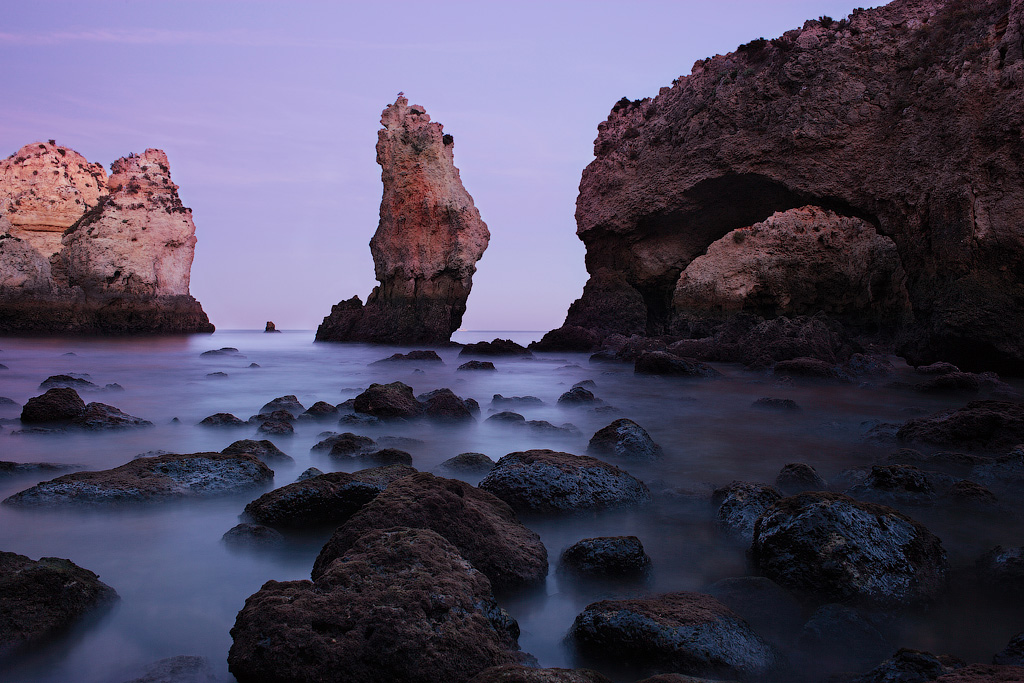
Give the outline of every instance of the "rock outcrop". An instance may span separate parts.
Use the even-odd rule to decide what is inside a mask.
[[[380,120],[384,128],[378,132],[377,159],[382,168],[383,194],[378,228],[370,243],[378,285],[370,294],[364,307],[357,296],[335,305],[316,332],[317,341],[354,341],[400,344],[449,342],[451,334],[460,326],[472,284],[472,276],[489,240],[489,233],[462,182],[453,161],[453,138],[418,105],[411,105],[401,94],[393,105],[387,105]]]
[[[181,204],[164,152],[152,149],[114,161],[109,179],[98,164],[90,164],[74,151],[53,143],[27,145],[0,164],[0,300],[0,333],[121,334],[151,334],[208,332],[214,331],[199,303],[189,293],[190,272],[196,240],[190,209]]]
[[[945,359],[966,368],[1024,372],[1024,343],[1017,332],[1024,321],[1024,178],[1019,161],[1024,152],[1019,123],[1024,116],[1024,4],[1018,0],[900,0],[835,21],[822,17],[772,40],[755,39],[732,53],[698,61],[689,74],[651,98],[619,101],[599,128],[594,160],[583,173],[576,215],[590,279],[554,341],[583,338],[578,329],[609,333],[693,336],[693,318],[721,318],[723,311],[746,311],[769,317],[822,311],[857,328],[884,333],[914,365]],[[825,264],[816,272],[800,264]]]

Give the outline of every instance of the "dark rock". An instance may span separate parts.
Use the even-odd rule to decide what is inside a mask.
[[[868,672],[851,680],[851,683],[923,683],[934,680],[963,666],[962,662],[953,663],[949,657],[938,657],[928,652],[901,648],[875,668]]]
[[[644,549],[640,539],[634,536],[588,538],[579,541],[562,552],[558,570],[588,578],[612,578],[637,579],[647,576],[651,568],[651,561]]]
[[[101,582],[96,574],[65,559],[45,557],[35,561],[25,556],[10,552],[0,552],[0,657],[4,657],[56,635],[73,624],[90,611],[117,600],[118,596],[112,588]]]
[[[381,419],[368,415],[351,414],[341,416],[338,421],[339,426],[344,427],[358,426],[362,427],[371,426],[375,426],[381,424]]]
[[[977,483],[967,480],[961,480],[952,484],[943,497],[942,502],[948,503],[953,510],[970,513],[989,514],[996,515],[1005,514],[1006,510],[1000,504],[994,493]]]
[[[588,669],[536,668],[514,664],[488,668],[470,679],[465,683],[613,683],[610,679],[596,671]]]
[[[372,384],[363,392],[356,397],[354,403],[354,411],[376,417],[380,419],[407,418],[419,416],[423,409],[420,403],[416,400],[411,387],[401,382],[393,382],[389,384]]]
[[[548,332],[541,339],[530,344],[529,349],[537,351],[561,351],[590,352],[600,344],[602,335],[596,331],[576,326],[564,326]]]
[[[339,410],[333,405],[323,401],[317,401],[299,416],[311,418],[317,420],[323,420],[334,419],[339,415]]]
[[[751,404],[753,408],[784,412],[795,411],[800,411],[799,405],[791,399],[787,399],[767,397],[763,397],[756,400]]]
[[[597,383],[591,379],[587,379],[574,383],[573,387],[595,388],[597,387]]]
[[[638,374],[645,374],[679,376],[711,378],[721,376],[719,372],[710,366],[695,359],[679,357],[663,351],[651,351],[640,354],[636,359],[634,365],[634,372]]]
[[[993,664],[1001,665],[1024,666],[1024,631],[1013,636],[1005,648],[993,657]]]
[[[163,659],[148,665],[141,676],[123,683],[219,683],[208,660],[204,657],[183,655]]]
[[[295,415],[291,412],[283,409],[280,409],[269,412],[264,412],[250,417],[248,422],[257,424],[263,422],[271,421],[280,422],[286,422],[290,423],[296,420]]]
[[[915,368],[917,373],[929,375],[942,375],[954,373],[959,373],[960,369],[956,366],[952,364],[944,362],[937,362],[927,365],[922,365]]]
[[[968,396],[977,394],[980,389],[980,383],[975,375],[967,373],[955,372],[938,375],[926,381],[913,385],[915,391],[928,394],[962,394]]]
[[[73,504],[100,505],[156,501],[192,497],[231,494],[267,484],[273,479],[273,471],[255,457],[247,454],[227,455],[216,453],[174,454],[136,459],[113,469],[71,473],[37,485],[8,497],[2,503],[17,506],[49,506]]]
[[[895,373],[895,368],[889,360],[884,356],[859,353],[854,353],[846,362],[842,369],[848,374],[855,377],[882,377],[889,376]]]
[[[258,364],[254,362],[253,362],[249,364],[248,368],[259,368],[262,367]]]
[[[521,396],[505,397],[500,394],[494,394],[490,404],[496,408],[501,407],[538,406],[544,405],[544,401],[539,398],[532,396]]]
[[[609,349],[601,349],[589,356],[588,362],[591,364],[616,364],[623,363],[622,359],[618,357],[617,353]]]
[[[313,452],[325,452],[335,455],[348,455],[372,449],[377,446],[376,442],[371,438],[348,432],[340,434],[333,434],[323,439],[310,448]]]
[[[276,436],[289,436],[294,434],[294,429],[290,422],[278,420],[265,420],[258,426],[257,433]]]
[[[765,635],[770,640],[784,640],[802,625],[802,608],[797,599],[769,578],[755,576],[723,578],[708,587],[707,592],[748,622],[757,633]]]
[[[509,507],[495,496],[461,481],[436,477],[426,473],[417,473],[394,482],[338,529],[321,551],[313,567],[313,579],[319,578],[336,558],[344,556],[360,536],[372,530],[400,525],[431,529],[452,543],[473,566],[489,578],[496,588],[503,589],[542,582],[548,573],[547,554],[537,534],[523,526]]]
[[[82,413],[87,406],[74,389],[68,388],[54,388],[48,390],[42,395],[28,399],[22,410],[21,421],[26,424],[39,423],[67,423]]]
[[[525,425],[525,418],[521,414],[509,411],[503,411],[488,417],[485,422],[497,423],[515,425]]]
[[[404,450],[414,450],[425,446],[427,443],[419,439],[397,436],[385,436],[378,437],[377,442],[377,446],[381,448],[398,448]]]
[[[0,408],[16,408],[21,406],[17,402],[7,397],[0,396]]]
[[[888,656],[894,649],[882,632],[868,619],[855,609],[844,605],[832,603],[818,608],[804,626],[797,641],[804,654],[814,661],[817,668],[832,671],[864,670]]]
[[[415,473],[413,468],[401,465],[362,470],[351,474],[336,472],[306,478],[270,491],[245,506],[245,514],[260,524],[274,527],[287,528],[340,524],[346,521],[363,506],[372,500],[393,481]]]
[[[641,426],[631,420],[623,418],[615,421],[596,432],[589,442],[587,452],[595,456],[616,457],[626,459],[649,460],[656,460],[663,455],[662,449]]]
[[[438,467],[442,470],[446,470],[452,473],[474,476],[485,475],[495,466],[495,462],[485,454],[470,452],[459,454],[442,462]]]
[[[474,398],[468,398],[463,400],[464,404],[469,411],[471,415],[476,416],[480,415],[480,405]]]
[[[476,370],[491,371],[495,371],[496,369],[492,361],[482,361],[472,360],[458,366],[457,371],[471,371]]]
[[[897,433],[898,440],[905,443],[919,442],[939,446],[953,447],[981,451],[1007,451],[1017,444],[1024,443],[1024,405],[1005,401],[983,400],[969,402],[964,408],[941,411],[928,417],[909,420],[902,425]]]
[[[243,354],[240,354],[238,349],[233,347],[223,347],[219,349],[202,352],[200,355],[204,357],[225,356],[230,356],[244,358]]]
[[[400,353],[396,353],[387,358],[372,362],[370,365],[384,364],[396,362],[407,362],[407,361],[444,363],[441,358],[434,350],[415,350],[404,354]]]
[[[417,399],[421,402],[423,414],[432,419],[445,422],[456,422],[473,421],[473,416],[465,401],[453,393],[450,389],[442,388],[420,395]]]
[[[782,468],[775,482],[777,488],[786,496],[809,491],[820,491],[828,489],[828,485],[820,476],[812,466],[802,463],[789,463]]]
[[[224,372],[214,372],[212,373],[207,373],[206,378],[220,379],[227,378],[230,376]]]
[[[371,452],[360,452],[355,454],[340,456],[341,458],[380,465],[401,465],[412,466],[412,456],[407,452],[402,450],[390,448],[386,448]],[[332,450],[331,457],[340,457]]]
[[[806,378],[828,380],[847,384],[853,380],[837,365],[814,358],[796,358],[775,363],[772,370],[774,375],[780,377]]]
[[[679,672],[688,674],[763,680],[780,664],[780,657],[773,647],[756,635],[746,622],[712,597],[704,594],[680,592],[640,599],[624,600],[605,600],[591,604],[576,618],[570,631],[570,636],[579,650],[588,657],[634,667],[647,672]]]
[[[533,354],[526,348],[510,340],[496,339],[490,342],[483,341],[476,343],[465,345],[459,353],[460,356],[518,356],[529,357]]]
[[[304,481],[312,478],[324,474],[322,471],[315,467],[310,467],[305,470],[297,477],[296,481]]]
[[[129,415],[114,407],[105,404],[93,402],[88,404],[83,411],[70,421],[73,426],[89,430],[104,430],[123,429],[153,426],[153,422]]]
[[[37,463],[17,463],[9,461],[0,461],[0,478],[25,475],[36,475],[41,473],[58,472],[72,469],[76,469],[81,466],[45,462]]]
[[[240,523],[226,532],[222,537],[223,542],[234,547],[247,547],[258,548],[279,547],[284,543],[284,538],[277,530],[258,524]]]
[[[947,573],[946,554],[939,540],[921,524],[888,507],[856,501],[846,496],[823,492],[808,492],[782,499],[757,521],[751,551],[752,559],[762,574],[800,595],[810,595],[827,600],[891,607],[930,601],[944,587]]]
[[[945,489],[952,485],[952,481],[939,481],[945,475],[930,474],[910,465],[877,465],[871,467],[871,472],[865,480],[850,488],[845,493],[849,496],[861,500],[893,506],[909,505],[914,506],[925,506],[932,505],[938,497],[936,482]]]
[[[516,661],[518,625],[495,603],[488,578],[468,564],[453,544],[429,529],[390,527],[386,530],[373,529],[351,542],[344,555],[317,573],[316,581],[269,582],[247,600],[230,632],[234,641],[228,656],[229,671],[242,683],[262,681],[323,681],[336,679],[340,671],[351,681],[401,681],[409,683],[436,683],[440,681],[463,681],[487,668]]]
[[[224,427],[236,427],[247,426],[247,422],[243,421],[231,413],[217,413],[203,419],[199,424],[201,426]]]
[[[247,439],[235,441],[220,452],[224,454],[234,454],[249,453],[263,460],[287,462],[293,461],[293,459],[279,449],[270,440],[254,440]]]
[[[267,333],[280,333],[280,330],[276,330],[276,325],[271,321],[267,321],[264,332]]]
[[[61,387],[79,390],[97,390],[101,388],[91,381],[78,377],[62,374],[49,377],[40,384],[39,388],[44,390]]]
[[[557,426],[547,421],[541,420],[530,420],[523,423],[528,429],[546,434],[550,436],[565,437],[577,437],[582,435],[578,428],[574,425],[570,423],[564,423],[561,425]]]
[[[560,395],[557,402],[562,405],[579,405],[600,403],[600,400],[596,398],[592,392],[582,387],[575,387]]]
[[[294,415],[301,413],[305,410],[304,406],[300,403],[295,395],[286,395],[274,399],[263,405],[259,412],[261,414],[271,414],[277,411],[286,411]]]
[[[970,664],[934,679],[936,683],[1018,683],[1024,680],[1024,667],[977,664]]]
[[[495,467],[480,483],[480,488],[497,496],[520,512],[543,513],[559,513],[642,505],[650,501],[650,493],[645,485],[624,471],[594,458],[547,450],[532,450],[508,454],[499,460]]]
[[[756,520],[783,497],[778,490],[766,484],[735,481],[726,486],[715,490],[712,497],[712,503],[717,506],[717,520],[719,527],[730,536],[748,542],[752,541]]]

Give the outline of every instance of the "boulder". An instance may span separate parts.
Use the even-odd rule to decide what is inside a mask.
[[[453,393],[450,389],[442,388],[421,395],[416,398],[421,402],[423,414],[430,419],[445,422],[462,422],[474,420],[471,412],[465,401]]]
[[[407,418],[419,416],[423,410],[422,405],[416,400],[411,387],[398,381],[387,384],[372,384],[355,398],[353,407],[356,412],[365,414],[382,419]]]
[[[715,490],[712,497],[712,503],[717,506],[717,520],[719,528],[732,537],[749,543],[753,539],[755,523],[761,516],[783,497],[778,490],[766,484],[735,481],[726,486]]]
[[[808,491],[820,491],[829,489],[827,484],[812,466],[802,463],[790,463],[784,465],[777,476],[775,484],[777,489],[787,496]]]
[[[216,413],[205,418],[198,423],[200,426],[217,427],[237,427],[248,426],[247,422],[243,421],[231,413]]]
[[[454,474],[470,476],[482,476],[488,473],[495,466],[495,462],[490,458],[484,454],[472,452],[468,452],[459,454],[442,462],[438,467],[439,470],[444,470]]]
[[[871,471],[867,478],[845,491],[846,495],[860,500],[894,506],[929,506],[935,503],[941,491],[949,490],[953,483],[953,479],[945,475],[925,472],[911,465],[876,465],[871,467]]]
[[[93,402],[86,405],[85,409],[70,421],[72,426],[88,430],[105,430],[122,429],[153,426],[152,422],[127,414],[116,408],[102,403]]]
[[[526,423],[525,417],[518,413],[510,411],[501,411],[490,416],[484,421],[487,422],[520,426]]]
[[[528,349],[510,340],[497,338],[490,342],[483,341],[464,345],[459,354],[461,356],[516,356],[529,357],[533,355]]]
[[[73,388],[51,388],[42,395],[28,399],[23,407],[21,415],[21,421],[26,424],[39,423],[67,423],[82,413],[86,407],[85,403]]]
[[[930,602],[944,588],[948,569],[946,554],[939,539],[918,522],[886,506],[858,501],[843,495],[824,492],[806,492],[780,500],[760,517],[755,525],[751,556],[760,573],[795,593],[838,602],[888,607]]]
[[[258,434],[263,434],[273,436],[290,436],[294,434],[294,428],[290,422],[282,420],[263,420],[257,429]]]
[[[457,371],[495,371],[496,369],[492,361],[485,361],[471,360],[458,366]]]
[[[337,407],[324,401],[317,401],[302,413],[299,416],[300,419],[328,420],[338,418],[339,412]]]
[[[583,387],[574,387],[559,396],[557,400],[558,404],[567,406],[582,405],[597,404],[601,403],[600,399],[597,399],[592,392]]]
[[[587,657],[637,668],[648,673],[679,673],[722,678],[765,679],[780,664],[781,658],[775,649],[756,634],[745,621],[711,596],[697,593],[679,592],[639,599],[605,600],[590,604],[575,620],[570,631],[570,637],[579,651]]]
[[[234,548],[274,548],[283,545],[285,539],[281,533],[272,528],[258,524],[240,523],[223,534],[222,542]]]
[[[559,571],[587,578],[607,578],[638,579],[648,575],[651,568],[651,560],[644,550],[641,540],[635,536],[619,536],[582,539],[562,552],[559,563]]]
[[[486,669],[470,679],[466,683],[612,683],[610,679],[596,671],[588,669],[537,668],[516,664],[509,664]]]
[[[292,462],[293,458],[280,450],[270,440],[254,440],[247,439],[235,441],[231,444],[222,450],[221,453],[226,454],[232,454],[249,453],[263,460],[285,462]]]
[[[400,353],[396,353],[386,358],[371,363],[370,365],[374,365],[400,362],[416,362],[439,363],[443,364],[443,361],[436,351],[430,350],[415,350],[404,354]]]
[[[345,553],[322,570],[315,581],[269,581],[246,601],[231,630],[233,642],[228,655],[229,670],[240,683],[263,681],[334,681],[341,671],[347,680],[428,683],[464,681],[488,667],[516,662],[518,626],[494,601],[489,580],[462,557],[456,547],[432,530],[391,527],[385,530],[374,529],[355,539]]]
[[[1024,443],[1024,405],[1008,401],[982,400],[969,402],[964,408],[944,410],[927,417],[908,420],[898,429],[897,438],[902,443],[922,443],[935,446],[959,448],[977,451],[1007,451],[1017,444]]]
[[[663,455],[662,449],[641,426],[631,420],[623,418],[614,421],[610,424],[596,432],[589,442],[587,452],[595,456],[614,457],[633,460],[656,460]]]
[[[254,456],[248,454],[226,455],[218,453],[198,453],[194,454],[172,454],[140,458],[109,470],[70,473],[19,492],[5,499],[4,504],[22,507],[72,505],[107,505],[146,502],[230,494],[265,485],[272,481],[274,472]]]
[[[519,512],[540,513],[561,513],[638,506],[651,501],[650,493],[646,486],[623,470],[594,458],[547,450],[532,450],[512,453],[500,459],[494,468],[480,483],[480,488],[499,497]]]
[[[271,321],[266,322],[264,333],[280,333],[281,331],[277,329],[275,323]]]
[[[1001,546],[995,546],[980,557],[976,563],[976,570],[981,583],[1012,595],[1024,596],[1024,547],[1016,546],[1005,547]]]
[[[564,326],[545,333],[541,340],[533,342],[529,345],[530,350],[539,351],[554,351],[591,352],[600,344],[602,337],[600,332],[577,326]]]
[[[101,388],[94,383],[81,377],[75,377],[64,374],[49,377],[40,384],[39,388],[46,390],[52,388],[63,387],[78,390],[98,390]]]
[[[320,552],[314,565],[312,575],[315,580],[324,573],[335,559],[346,554],[359,537],[375,529],[388,528],[395,525],[431,529],[452,543],[473,566],[487,576],[495,587],[499,590],[542,582],[546,576],[548,567],[546,551],[537,534],[522,525],[511,508],[494,496],[461,481],[437,477],[426,473],[417,473],[394,482],[338,529]]]
[[[710,378],[721,376],[719,372],[707,364],[691,358],[684,358],[662,351],[647,351],[637,357],[634,364],[634,373],[641,374],[663,375]]]
[[[339,434],[330,434],[310,448],[312,452],[325,452],[333,456],[348,455],[373,449],[377,445],[375,441],[369,437],[359,435],[349,432]]]
[[[399,465],[412,466],[412,457],[410,453],[399,449],[391,448],[385,448],[380,450],[365,452],[360,452],[349,455],[338,455],[332,450],[331,456],[338,459],[355,461],[361,463],[372,463],[376,465]]]
[[[0,658],[40,643],[66,629],[88,613],[118,599],[117,593],[109,586],[101,582],[96,574],[80,567],[65,558],[44,557],[37,561],[16,553],[0,551]]]
[[[274,399],[263,405],[259,412],[261,414],[271,414],[277,411],[286,411],[294,415],[301,413],[305,410],[304,406],[300,403],[295,395],[285,395]]]
[[[537,397],[533,396],[516,396],[506,397],[500,394],[494,394],[491,401],[491,405],[496,408],[503,407],[520,407],[539,406],[544,405],[544,401]]]

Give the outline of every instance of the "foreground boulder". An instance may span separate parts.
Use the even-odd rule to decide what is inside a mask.
[[[459,555],[459,550],[435,532],[424,529],[393,528],[372,531],[355,540],[346,553],[323,570],[315,581],[268,582],[246,601],[231,630],[233,642],[228,655],[229,670],[240,683],[275,681],[336,681],[340,671],[350,681],[402,681],[410,683],[463,682],[488,667],[517,662],[518,625],[494,601],[489,580]]]
[[[220,452],[224,454],[234,454],[249,453],[263,460],[285,462],[293,462],[293,458],[280,450],[270,440],[257,440],[246,439],[235,441]]]
[[[494,468],[480,483],[480,488],[497,496],[519,512],[542,513],[560,513],[643,505],[651,500],[650,492],[643,483],[617,467],[588,456],[579,456],[545,449],[511,453],[500,459]]]
[[[751,551],[752,559],[762,574],[798,594],[836,602],[861,604],[880,607],[897,607],[931,601],[945,585],[948,567],[946,554],[939,539],[919,523],[889,507],[856,501],[846,496],[823,492],[808,492],[782,499],[760,517],[756,523]]]
[[[746,622],[711,596],[697,593],[679,592],[644,599],[606,600],[591,604],[576,618],[569,634],[579,651],[588,657],[637,668],[648,673],[677,673],[722,678],[763,679],[780,664],[780,658],[775,649],[756,634]]]
[[[245,454],[195,453],[186,455],[172,454],[136,459],[118,467],[107,470],[71,473],[37,485],[8,497],[2,503],[17,506],[97,505],[159,501],[180,498],[229,494],[268,484],[273,478],[273,471],[253,455]]]
[[[31,645],[37,644],[67,628],[87,613],[118,598],[115,590],[100,581],[97,575],[65,559],[47,557],[34,561],[25,556],[10,552],[0,552],[0,658]]]
[[[420,105],[409,105],[407,99],[401,95],[381,113],[382,130],[378,131],[377,161],[382,167],[383,194],[378,227],[370,243],[378,285],[369,296],[364,308],[357,296],[335,305],[316,332],[317,341],[357,341],[398,344],[445,344],[462,322],[476,266],[488,244],[490,234],[453,164],[453,136],[443,134],[443,126],[431,120]]]
[[[340,472],[323,474],[303,479],[268,492],[246,505],[244,512],[248,517],[261,524],[273,527],[304,527],[343,523],[364,505],[372,500],[392,482],[402,477],[415,473],[413,468],[402,465],[393,465],[357,471],[351,474]]]
[[[1024,443],[1024,405],[1007,401],[983,400],[970,402],[963,408],[942,411],[928,417],[912,419],[904,423],[897,432],[897,440],[906,443],[921,443],[936,446],[982,451],[1007,451],[1017,444]]]
[[[312,577],[317,579],[365,533],[397,525],[431,529],[452,543],[473,566],[487,576],[497,590],[542,582],[548,571],[547,553],[538,535],[521,524],[512,509],[496,497],[459,480],[441,478],[427,473],[417,473],[394,482],[341,526],[322,549],[313,566]]]

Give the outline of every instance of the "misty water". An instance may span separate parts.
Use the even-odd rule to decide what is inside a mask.
[[[12,435],[19,425],[8,421],[0,432],[0,460],[67,463],[94,470],[115,467],[151,450],[185,453],[221,450],[236,439],[258,438],[255,425],[234,429],[203,428],[196,423],[215,412],[231,412],[245,420],[272,398],[293,393],[307,407],[320,400],[336,404],[353,397],[372,382],[404,381],[419,393],[443,387],[479,402],[483,411],[475,423],[458,426],[420,421],[371,427],[339,427],[334,423],[297,422],[295,436],[269,438],[296,462],[273,465],[276,487],[289,483],[310,466],[328,472],[347,468],[345,463],[309,450],[325,429],[412,438],[420,442],[406,446],[417,469],[428,472],[459,452],[482,452],[495,460],[513,451],[544,447],[582,455],[593,432],[622,416],[638,421],[666,451],[660,462],[625,466],[655,491],[676,490],[642,509],[523,521],[539,533],[550,555],[551,571],[543,589],[498,597],[521,626],[520,645],[544,666],[579,665],[564,638],[575,616],[596,598],[703,589],[720,578],[750,574],[743,543],[728,540],[716,527],[708,496],[711,487],[737,480],[773,482],[784,463],[810,463],[828,480],[845,468],[879,461],[897,446],[868,438],[871,427],[962,404],[963,400],[897,392],[880,385],[913,376],[912,370],[897,360],[897,375],[870,385],[823,386],[811,383],[777,383],[768,375],[727,364],[714,364],[724,377],[702,380],[634,375],[631,364],[589,364],[587,354],[543,353],[531,358],[495,358],[496,372],[458,372],[458,347],[439,350],[445,364],[369,365],[402,349],[354,344],[314,344],[312,332],[226,332],[188,337],[149,339],[5,339],[0,342],[0,394],[23,404],[50,374],[87,373],[95,384],[120,383],[124,392],[81,392],[84,400],[105,402],[154,423],[154,427],[117,432]],[[84,621],[70,633],[8,665],[4,681],[95,683],[131,679],[144,664],[175,655],[205,655],[226,681],[231,626],[244,601],[266,581],[308,578],[313,561],[330,532],[290,536],[284,549],[232,551],[220,537],[237,522],[245,504],[263,492],[255,489],[241,495],[109,509],[0,507],[0,551],[67,558],[95,572],[121,596],[115,606]],[[955,655],[970,661],[988,661],[1024,624],[1014,606],[960,592],[932,610],[909,615],[899,623],[899,645]],[[638,535],[653,561],[653,574],[647,584],[590,586],[562,579],[555,571],[560,552],[583,537]],[[926,522],[943,540],[953,567],[963,567],[994,544],[1021,545],[1020,530],[1013,524],[935,518]],[[515,409],[529,419],[576,425],[579,436],[559,437],[486,422],[493,394],[538,396],[545,405]],[[559,406],[556,398],[575,383],[590,378],[605,408]],[[752,401],[765,396],[794,399],[803,409],[797,413],[768,413],[751,408]],[[0,499],[54,476],[0,478]],[[457,333],[458,342],[504,337],[526,344],[541,333]],[[244,357],[200,357],[201,351],[236,346]]]

